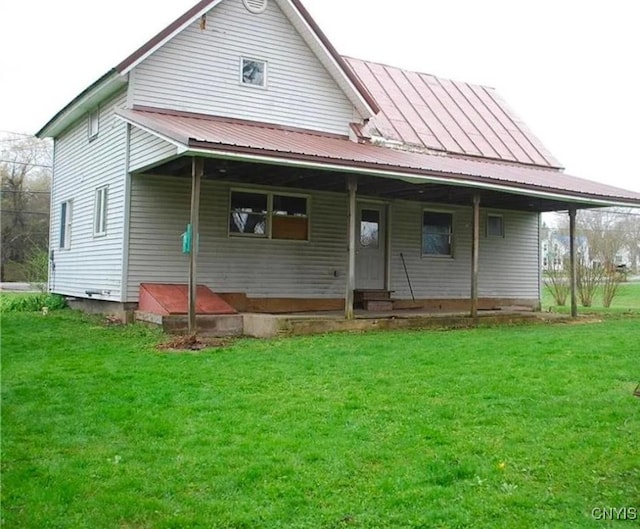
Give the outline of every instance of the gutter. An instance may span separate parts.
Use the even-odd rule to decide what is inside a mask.
[[[58,136],[79,118],[91,109],[95,108],[103,101],[111,95],[115,93],[127,83],[127,78],[116,71],[116,69],[111,69],[101,77],[84,90],[49,120],[34,136],[41,138],[50,137],[54,138]]]
[[[626,201],[614,198],[601,198],[595,195],[575,195],[567,191],[558,193],[550,190],[530,188],[526,184],[520,187],[506,185],[486,181],[488,177],[459,176],[453,173],[397,171],[353,164],[337,163],[330,160],[321,162],[290,157],[281,155],[276,157],[248,153],[241,148],[226,150],[214,150],[200,147],[192,141],[190,146],[183,154],[189,156],[201,156],[249,162],[254,162],[295,167],[360,174],[406,181],[410,183],[433,183],[451,186],[453,184],[469,188],[503,192],[532,197],[600,207],[640,207],[640,200],[629,199]]]

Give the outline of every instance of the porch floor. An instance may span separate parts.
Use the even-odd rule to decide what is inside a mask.
[[[364,332],[382,330],[452,329],[527,323],[545,323],[571,321],[570,316],[556,313],[535,312],[530,309],[516,307],[499,310],[480,311],[477,319],[471,318],[468,312],[437,312],[420,309],[411,309],[375,312],[356,309],[354,320],[346,320],[342,311],[332,311],[276,314],[262,313],[243,313],[235,315],[197,315],[198,334],[205,336],[248,336],[258,338],[320,334],[335,332]],[[162,316],[138,311],[135,319],[163,327],[166,332],[183,334],[187,332],[188,321],[186,315],[166,315]]]
[[[267,314],[243,313],[244,335],[260,338],[317,334],[332,332],[363,332],[379,330],[422,329],[448,329],[536,322],[540,323],[570,321],[570,316],[561,314],[536,312],[529,309],[514,308],[509,309],[480,311],[477,319],[471,318],[468,312],[438,312],[414,309],[375,312],[360,310],[355,310],[355,320],[346,320],[343,311],[287,314]]]

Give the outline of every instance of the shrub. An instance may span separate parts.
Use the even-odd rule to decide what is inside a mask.
[[[39,312],[45,307],[49,310],[59,310],[67,307],[66,299],[62,296],[55,294],[39,293],[37,294],[29,294],[7,295],[0,296],[0,307],[3,312]]]
[[[544,284],[553,297],[557,306],[565,306],[569,294],[571,286],[569,278],[569,272],[566,265],[562,267],[550,267],[545,273]]]

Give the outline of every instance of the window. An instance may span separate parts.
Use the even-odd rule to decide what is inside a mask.
[[[272,239],[278,239],[301,240],[308,240],[307,197],[274,194],[272,200],[273,200],[272,215]]]
[[[71,237],[72,204],[71,201],[66,201],[61,204],[60,215],[60,230],[59,247],[62,249],[67,249],[70,247]]]
[[[380,211],[376,210],[363,209],[361,213],[360,224],[360,246],[363,248],[368,248],[375,249],[379,248],[380,218]]]
[[[308,240],[309,234],[308,207],[308,197],[303,196],[253,191],[231,191],[229,225],[229,234],[233,236],[240,235],[274,239],[295,240]]]
[[[231,192],[230,221],[229,228],[230,234],[240,234],[261,236],[264,237],[267,233],[268,195],[261,193],[238,192]]]
[[[246,85],[266,88],[267,70],[267,65],[266,61],[242,57],[241,60],[241,67],[240,78],[241,84]]]
[[[453,217],[452,213],[429,211],[423,212],[422,239],[422,253],[426,256],[452,256],[453,224]]]
[[[107,192],[108,188],[106,186],[97,189],[95,195],[94,220],[94,236],[101,236],[106,235],[107,211]]]
[[[504,237],[504,221],[503,216],[499,215],[487,214],[486,233],[488,237]]]
[[[97,109],[89,113],[88,118],[88,136],[89,140],[93,140],[98,136],[99,128],[99,110]]]

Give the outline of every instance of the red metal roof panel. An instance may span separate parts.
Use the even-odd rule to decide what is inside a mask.
[[[640,194],[568,175],[557,170],[509,163],[499,163],[457,156],[429,154],[353,142],[343,137],[322,135],[308,131],[289,130],[256,123],[233,121],[203,116],[169,114],[165,111],[135,110],[120,110],[117,114],[135,125],[188,147],[224,151],[234,147],[248,154],[292,159],[330,165],[342,165],[359,168],[363,170],[386,171],[419,176],[445,176],[454,185],[472,181],[498,184],[522,191],[534,189],[538,191],[559,194],[566,193],[578,198],[598,197],[640,205]]]
[[[347,63],[376,100],[381,110],[371,121],[371,126],[379,130],[387,139],[427,149],[443,150],[453,154],[459,154],[554,168],[562,168],[560,164],[505,103],[493,89],[481,86],[441,79],[431,75],[351,58],[345,58]]]

